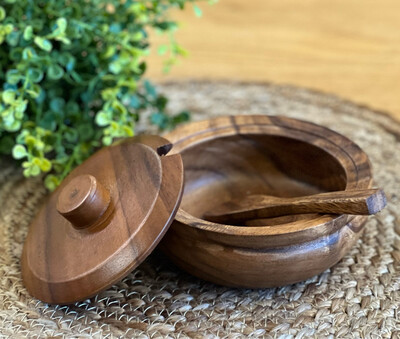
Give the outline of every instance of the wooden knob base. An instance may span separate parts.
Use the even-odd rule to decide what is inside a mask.
[[[64,217],[77,229],[83,229],[91,227],[93,224],[98,223],[101,218],[105,213],[110,204],[111,200],[109,192],[94,176],[87,174],[76,177],[65,186],[59,194],[56,207],[58,212]]]

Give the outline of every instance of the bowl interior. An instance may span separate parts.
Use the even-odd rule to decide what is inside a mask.
[[[218,205],[230,200],[253,194],[263,194],[281,197],[292,197],[308,195],[323,192],[341,190],[345,189],[347,180],[345,170],[336,158],[322,149],[305,142],[282,136],[249,134],[245,134],[220,137],[205,141],[186,148],[181,151],[185,170],[185,189],[182,201],[181,208],[190,214],[198,218],[211,211]]]

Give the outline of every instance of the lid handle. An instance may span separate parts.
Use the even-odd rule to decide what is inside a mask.
[[[98,221],[104,214],[110,205],[111,199],[109,192],[94,176],[87,174],[74,177],[61,191],[58,197],[56,208],[59,213],[65,218],[77,229],[84,229],[89,227]]]

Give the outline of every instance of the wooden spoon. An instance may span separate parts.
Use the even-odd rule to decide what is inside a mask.
[[[355,190],[339,191],[323,193],[308,196],[289,198],[283,198],[264,195],[251,195],[239,200],[234,200],[223,204],[213,212],[204,215],[204,219],[213,222],[229,224],[240,222],[252,219],[258,219],[274,217],[286,215],[315,213],[336,214],[370,215],[378,212],[386,206],[386,197],[382,189],[365,189],[363,190]]]

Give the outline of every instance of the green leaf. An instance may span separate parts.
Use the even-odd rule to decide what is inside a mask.
[[[12,31],[12,32],[8,34],[6,40],[10,46],[17,46],[19,42],[19,40],[21,33],[20,31]]]
[[[163,95],[159,95],[154,103],[155,107],[158,108],[159,111],[164,111],[167,105],[168,101],[168,99]]]
[[[48,40],[44,38],[37,36],[34,39],[34,43],[40,48],[45,51],[50,52],[52,49],[52,43]]]
[[[194,4],[193,6],[194,12],[197,17],[202,17],[202,13],[203,15],[202,11],[198,6]]]
[[[36,138],[31,135],[27,135],[25,138],[25,142],[26,144],[29,148],[33,148],[34,147],[36,142]]]
[[[7,104],[11,104],[14,103],[15,99],[15,91],[11,90],[7,90],[2,93],[2,98],[3,102]]]
[[[33,30],[32,26],[28,25],[25,29],[24,31],[23,38],[28,41],[32,39],[33,37]]]
[[[37,164],[33,164],[30,168],[29,174],[31,175],[29,176],[36,176],[40,174],[40,166]]]
[[[184,111],[178,114],[179,115],[174,116],[172,120],[173,126],[186,122],[190,120],[190,113],[188,111]]]
[[[55,98],[50,101],[50,106],[51,110],[55,112],[59,112],[62,111],[65,105],[65,100],[62,98]]]
[[[7,71],[6,76],[7,82],[12,85],[16,85],[21,79],[21,75],[18,70],[14,69],[11,69]]]
[[[118,94],[119,90],[118,88],[107,88],[103,90],[102,89],[101,95],[103,100],[108,101],[114,100]]]
[[[119,114],[122,115],[126,113],[127,112],[126,108],[120,101],[116,100],[115,99],[112,105],[113,109]]]
[[[17,120],[10,120],[9,122],[5,122],[4,125],[6,131],[11,132],[17,132],[21,127],[21,121]]]
[[[158,95],[157,94],[155,87],[152,85],[150,81],[146,80],[144,82],[144,86],[146,91],[148,95],[154,98]]]
[[[85,141],[90,141],[93,137],[94,133],[93,128],[91,124],[85,124],[83,125],[79,125],[77,129],[80,137],[80,140]]]
[[[157,50],[157,54],[161,56],[166,54],[166,53],[168,50],[168,46],[166,45],[163,45],[159,46]]]
[[[40,166],[41,162],[41,158],[38,157],[34,157],[31,163],[34,165]]]
[[[123,129],[124,136],[132,137],[134,134],[134,132],[133,127],[127,126],[123,126],[122,131]]]
[[[21,120],[23,119],[24,113],[26,109],[27,105],[27,100],[19,100],[18,99],[17,104],[14,108],[15,110],[14,114],[16,119]]]
[[[108,116],[105,112],[101,111],[96,114],[96,124],[99,126],[105,126],[109,125],[111,121],[110,120]]]
[[[44,182],[47,189],[50,189],[48,190],[53,191],[61,182],[55,175],[49,174],[51,175],[47,175]]]
[[[4,8],[0,6],[0,21],[3,21],[4,20],[6,16],[6,12]]]
[[[25,129],[23,130],[17,135],[16,139],[16,143],[25,143],[25,140],[26,136],[30,133]]]
[[[28,153],[25,147],[25,146],[18,144],[14,146],[12,150],[12,154],[13,158],[17,159],[21,159],[27,156]]]
[[[111,132],[111,134],[116,136],[119,129],[119,125],[116,121],[112,121],[111,120],[109,129]]]
[[[161,113],[162,112],[159,112],[151,114],[150,119],[152,123],[158,126],[162,129],[165,129],[167,125],[168,120],[165,114]]]
[[[62,36],[59,36],[55,38],[58,41],[60,41],[66,45],[67,45],[71,44],[71,40],[67,38]]]
[[[50,111],[46,113],[38,124],[41,127],[46,129],[47,130],[51,131],[55,131],[57,127],[57,123],[56,118],[54,112]]]
[[[36,83],[40,82],[43,78],[44,75],[42,70],[34,68],[30,68],[27,73],[28,79],[33,82]]]
[[[188,55],[188,51],[180,46],[181,45],[175,44],[173,45],[174,53],[177,55],[183,56],[184,57]]]
[[[4,25],[1,27],[3,31],[3,34],[8,35],[6,34],[10,34],[13,31],[14,27],[12,24],[7,24],[5,25]]]
[[[43,151],[46,145],[45,144],[42,140],[41,141],[40,139],[36,141],[35,145],[35,149],[41,151]],[[40,165],[39,161],[37,164]],[[35,160],[38,161],[40,160]]]
[[[3,121],[4,125],[10,124],[15,120],[14,113],[15,109],[11,106],[1,112],[1,117]]]
[[[117,61],[114,62],[113,62],[109,65],[109,69],[111,73],[117,74],[121,72],[122,68],[121,64]]]
[[[104,136],[102,140],[104,145],[109,146],[107,145],[111,145],[113,138],[110,136]]]
[[[28,89],[26,89],[26,93],[28,93],[29,94],[31,98],[36,99],[39,97],[41,91],[41,87],[36,84],[34,84]]]
[[[59,30],[61,32],[65,32],[65,31],[67,27],[67,20],[65,18],[61,17],[62,18],[58,18],[56,22]]]
[[[32,58],[37,57],[37,53],[36,52],[33,48],[29,47],[25,47],[22,53],[22,56],[24,60],[30,60]]]
[[[77,72],[73,71],[70,72],[72,78],[79,84],[82,82],[82,78],[81,77]]]
[[[79,137],[78,132],[77,130],[73,129],[69,129],[65,134],[64,132],[64,136],[67,141],[71,143],[75,143],[77,142]]]
[[[50,65],[47,71],[47,77],[52,80],[56,80],[60,79],[64,75],[64,71],[60,66],[56,64],[51,64],[53,65]]]
[[[116,51],[116,46],[107,46],[107,47],[103,55],[103,58],[107,59],[115,55]]]
[[[67,71],[69,72],[73,70],[75,66],[75,58],[74,58],[71,56],[70,56],[66,65],[65,66]]]
[[[39,166],[41,170],[41,171],[45,172],[49,172],[51,170],[52,166],[51,162],[47,159],[46,158],[42,158]]]
[[[130,98],[129,102],[129,106],[133,108],[138,109],[141,105],[141,103],[138,96],[134,95],[133,94]]]

